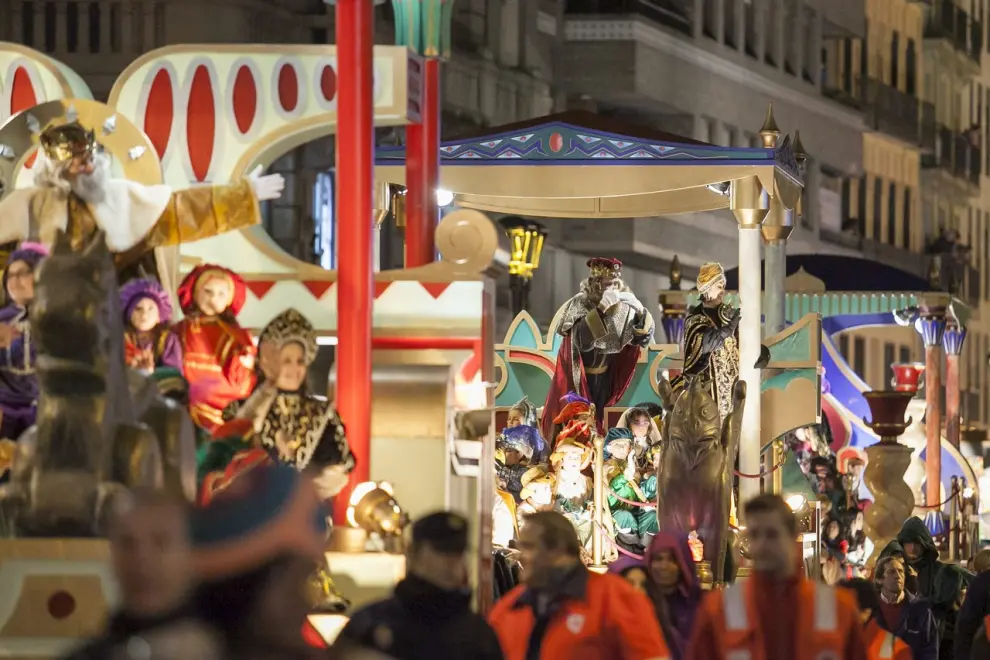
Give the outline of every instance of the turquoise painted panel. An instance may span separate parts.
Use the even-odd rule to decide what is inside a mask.
[[[817,369],[809,368],[811,369],[790,369],[778,371],[771,376],[768,372],[764,372],[764,378],[761,382],[761,391],[767,391],[772,389],[785,390],[790,383],[795,380],[809,380],[813,382],[817,382]]]
[[[810,360],[812,355],[811,348],[811,328],[808,325],[800,330],[786,337],[780,342],[773,344],[771,351],[772,360],[777,361],[803,361]]]
[[[535,350],[541,345],[541,338],[537,337],[528,323],[520,323],[516,328],[512,336],[509,338],[508,345],[519,348],[525,348]]]
[[[630,407],[638,403],[645,402],[651,402],[660,403],[659,398],[652,389],[651,380],[656,377],[651,375],[648,368],[649,362],[645,364],[637,365],[637,369],[629,388],[619,402],[618,406]]]
[[[544,371],[531,365],[518,363],[507,363],[508,371],[508,378],[505,388],[496,398],[496,406],[511,406],[527,395],[537,406],[542,405],[548,395],[551,380]]]

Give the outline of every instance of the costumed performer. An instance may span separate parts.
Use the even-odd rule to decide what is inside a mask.
[[[239,326],[236,317],[245,302],[246,288],[243,278],[226,268],[211,264],[196,266],[183,280],[177,293],[185,317],[173,328],[180,341],[183,358],[183,374],[189,384],[190,414],[195,424],[207,434],[211,434],[224,423],[223,410],[229,403],[248,397],[255,385],[255,346],[249,332]]]
[[[0,244],[18,240],[38,241],[51,247],[59,230],[67,232],[73,249],[82,249],[99,228],[105,233],[108,248],[114,253],[118,269],[131,276],[158,272],[152,252],[155,248],[172,246],[218,235],[225,232],[258,224],[260,219],[259,201],[279,198],[284,188],[284,178],[277,174],[260,176],[260,168],[250,176],[232,184],[195,186],[184,190],[175,190],[165,185],[145,185],[112,176],[110,158],[104,154],[93,129],[77,122],[69,110],[64,117],[36,132],[32,137],[40,146],[41,156],[34,187],[14,189],[0,199]],[[118,159],[133,158],[130,154],[113,154]],[[102,134],[107,135],[108,126],[104,123]]]
[[[156,280],[140,278],[128,282],[120,289],[120,299],[125,331],[125,361],[129,367],[148,374],[159,368],[182,369],[182,349],[178,336],[170,328],[173,310],[168,293]]]
[[[551,445],[555,449],[560,442],[569,438],[576,439],[590,448],[593,446],[593,438],[598,433],[595,421],[595,405],[571,391],[562,397],[560,403],[560,411],[553,421],[553,433]]]
[[[533,457],[543,450],[543,440],[536,428],[529,426],[517,426],[504,429],[496,439],[496,449],[500,450],[501,461],[496,461],[496,470],[499,481],[504,484],[504,489],[513,495],[515,501],[519,502],[519,494],[522,488],[521,477],[530,467]]]
[[[659,416],[655,417],[650,414],[649,410],[641,404],[624,410],[615,427],[628,429],[631,431],[633,440],[633,450],[640,469],[645,471],[651,466],[656,455],[660,451],[662,438],[659,429],[662,420]]]
[[[732,408],[732,391],[739,374],[739,346],[738,327],[741,317],[740,310],[725,301],[726,278],[723,267],[717,262],[709,262],[702,265],[696,283],[701,302],[689,309],[685,322],[683,347],[684,359],[682,372],[670,381],[675,400],[684,388],[688,379],[701,377],[709,383],[709,389],[718,406],[720,419],[725,420]],[[762,368],[769,362],[770,355],[767,347],[761,346],[761,356],[755,367]]]
[[[16,440],[35,423],[39,390],[35,368],[36,346],[33,340],[28,310],[34,297],[34,273],[39,264],[48,254],[47,248],[40,244],[25,242],[11,253],[7,267],[3,273],[2,280],[9,302],[0,312],[0,476],[5,477],[13,460]]]
[[[538,511],[550,510],[553,506],[555,479],[553,473],[549,473],[546,467],[541,465],[532,467],[522,476],[521,480],[523,487],[520,493],[521,503],[516,507],[517,515],[517,525],[520,530],[525,524],[525,517]]]
[[[617,541],[631,549],[642,549],[648,546],[649,540],[658,530],[656,507],[651,505],[656,499],[656,478],[642,485],[634,454],[632,432],[625,428],[611,428],[605,439],[604,479],[608,488],[607,501],[614,521]],[[652,489],[643,488],[648,484]],[[637,506],[641,504],[650,506]]]
[[[565,303],[557,313],[559,320],[556,330],[563,338],[557,356],[554,374],[543,409],[542,430],[546,436],[550,436],[552,420],[560,413],[560,399],[565,392],[574,392],[595,404],[595,416],[599,432],[604,433],[604,419],[605,409],[616,404],[627,390],[633,378],[642,348],[653,340],[654,319],[621,279],[621,261],[610,258],[592,258],[587,262],[591,275],[580,284],[580,292]]]

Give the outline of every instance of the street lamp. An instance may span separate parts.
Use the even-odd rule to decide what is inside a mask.
[[[528,299],[534,271],[538,268],[547,232],[543,226],[536,222],[517,216],[512,216],[501,219],[500,223],[506,231],[511,243],[511,251],[509,265],[510,289],[512,297],[512,308],[514,317],[528,307]]]

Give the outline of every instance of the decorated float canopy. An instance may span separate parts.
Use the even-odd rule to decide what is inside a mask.
[[[803,187],[792,142],[785,137],[776,148],[747,148],[721,147],[647,128],[603,118],[586,111],[571,111],[489,129],[487,134],[442,142],[441,149],[440,188],[451,191],[458,206],[527,216],[573,218],[623,218],[729,209],[728,183],[755,177],[772,198],[779,196],[788,210],[796,207]],[[405,185],[405,147],[378,148],[376,154],[376,178],[379,183]]]
[[[840,332],[871,327],[888,327],[898,324],[897,314],[923,308],[954,317],[963,328],[972,313],[964,301],[946,292],[937,290],[931,283],[911,273],[864,258],[835,255],[804,254],[787,256],[786,303],[786,319],[789,324],[799,322],[806,314],[815,313],[822,317],[821,357],[829,391],[823,396],[822,412],[832,432],[833,449],[849,447],[861,450],[880,439],[865,423],[872,415],[863,393],[872,389],[850,366],[839,350],[835,338]],[[942,434],[942,480],[947,492],[953,477],[965,477],[971,485],[977,481],[970,463]],[[738,283],[738,269],[726,270],[728,297],[733,299]],[[697,294],[683,292],[689,304],[694,304]],[[925,450],[920,457],[924,461]]]

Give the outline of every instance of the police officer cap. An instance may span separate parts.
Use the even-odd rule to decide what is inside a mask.
[[[437,512],[425,516],[417,520],[412,527],[412,541],[417,544],[422,543],[427,544],[440,553],[459,554],[466,552],[468,542],[468,521],[463,517],[457,514],[449,512]]]

